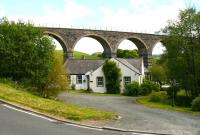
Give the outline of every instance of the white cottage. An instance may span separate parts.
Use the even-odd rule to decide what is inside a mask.
[[[105,81],[104,72],[103,74],[102,68],[105,61],[106,60],[88,60],[84,59],[80,60],[75,60],[71,59],[73,60],[68,60],[65,64],[65,66],[70,76],[70,79],[71,85],[75,85],[75,89],[81,89],[85,90],[90,89],[94,92],[100,93],[104,93],[106,92]],[[118,66],[121,70],[122,75],[121,78],[121,93],[123,93],[124,87],[127,83],[134,81],[138,81],[140,85],[143,81],[144,77],[144,69],[143,60],[142,58],[138,59],[129,59],[115,58],[111,58],[112,61],[116,62]]]

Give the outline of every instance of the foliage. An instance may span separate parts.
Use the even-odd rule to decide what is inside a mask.
[[[54,52],[53,67],[50,72],[48,76],[48,79],[45,84],[43,89],[41,91],[42,96],[45,97],[49,98],[51,97],[55,97],[57,96],[59,92],[63,91],[67,88],[68,88],[69,83],[67,77],[68,76],[65,69],[63,64],[63,60],[59,58],[61,57],[55,53]]]
[[[100,56],[92,55],[85,53],[76,51],[75,50],[73,55],[75,60],[76,59],[84,59],[82,58],[89,59],[101,59],[101,57]]]
[[[13,22],[9,22],[6,18],[4,18],[0,20],[0,72],[0,77],[9,78],[10,78],[15,81],[17,81],[21,83],[25,82],[34,87],[37,87],[38,89],[42,89],[44,85],[48,78],[48,75],[52,67],[52,62],[54,46],[52,44],[51,40],[46,37],[43,36],[43,31],[29,23],[17,22],[18,23]]]
[[[200,97],[196,97],[192,102],[192,110],[195,111],[200,111]]]
[[[176,99],[177,95],[177,94],[180,90],[180,88],[176,85],[174,85],[170,84],[172,85],[168,88],[166,90],[168,97],[172,99],[172,98]]]
[[[25,90],[25,89],[14,88],[11,86],[7,84],[4,84],[0,83],[0,99],[6,100],[21,106],[27,107],[45,114],[62,118],[67,119],[79,121],[84,120],[102,120],[111,119],[115,117],[116,115],[116,113],[102,111],[94,109],[80,107],[78,106],[67,104],[65,104],[61,102],[49,99],[42,98],[38,96],[34,95],[33,95]]]
[[[107,93],[111,94],[115,94],[120,93],[120,83],[121,71],[120,69],[114,61],[110,60],[106,60],[106,62],[104,64],[102,69],[105,77],[106,85]]]
[[[168,110],[180,111],[181,112],[186,112],[197,115],[200,115],[200,112],[195,112],[190,109],[192,108],[187,107],[183,107],[173,106],[171,105],[171,101],[169,100],[165,91],[159,91],[161,92],[156,92],[156,94],[161,100],[158,102],[151,102],[150,99],[151,93],[150,95],[138,98],[137,101],[138,103],[144,105],[148,107],[157,108]]]
[[[117,49],[117,57],[122,58],[138,58],[139,57],[138,50],[134,49],[135,50],[127,50]]]
[[[170,102],[168,99],[167,95],[165,91],[161,91],[163,92],[155,92],[151,93],[148,97],[149,97],[148,101],[151,102],[159,102],[165,104],[169,104]]]
[[[156,62],[154,61],[151,68],[150,67],[151,78],[152,76],[152,81],[159,83],[160,88],[161,90],[162,83],[165,82],[166,82],[167,78],[167,71],[166,70],[168,69],[164,68],[165,65],[158,62]]]
[[[96,52],[91,55],[92,56],[99,58],[105,58],[104,54],[101,52]]]
[[[168,35],[163,38],[163,42],[167,50],[166,56],[165,58],[166,64],[168,71],[168,78],[171,80],[175,79],[180,85],[182,88],[186,90],[189,95],[193,98],[197,97],[200,93],[200,45],[199,47],[200,41],[200,12],[198,12],[194,9],[193,8],[189,8],[184,10],[180,12],[179,17],[177,21],[171,21],[168,25],[163,31],[164,33]]]
[[[134,81],[130,83],[125,86],[124,95],[129,96],[137,96],[141,95],[144,96],[149,94],[152,93],[153,89],[155,91],[159,91],[159,86],[152,82],[147,80],[145,80],[140,86],[139,83]]]
[[[137,82],[132,82],[130,83],[126,85],[125,84],[125,89],[123,94],[127,96],[138,96],[139,94],[139,88],[140,90],[139,83]]]
[[[158,86],[154,83],[150,81],[146,80],[141,84],[139,92],[139,95],[144,95],[142,96],[147,95],[151,93],[152,93],[153,90],[158,91],[159,87],[158,89]]]
[[[191,107],[192,99],[189,97],[185,95],[177,95],[175,100],[175,104],[176,106],[185,107]]]

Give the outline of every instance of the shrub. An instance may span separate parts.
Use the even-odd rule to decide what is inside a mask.
[[[62,61],[58,56],[54,55],[53,63],[53,67],[50,72],[48,78],[48,79],[45,84],[43,88],[42,90],[41,88],[42,96],[48,98],[52,97],[56,97],[58,94],[60,92],[66,89],[67,88],[69,83],[68,84],[67,74],[62,62]]]
[[[103,66],[102,70],[105,76],[106,84],[107,93],[114,94],[120,93],[120,84],[121,70],[114,61],[108,60],[107,59]]]
[[[141,84],[140,92],[139,90],[139,95],[143,95],[144,96],[149,94],[152,93],[153,89],[154,90],[158,91],[159,87],[157,85],[150,81],[146,80]]]
[[[196,97],[192,102],[192,110],[195,111],[200,111],[200,97]]]
[[[181,90],[176,86],[170,86],[170,87],[166,89],[167,94],[169,98],[173,98],[173,94],[175,99],[177,97],[177,93]]]
[[[152,83],[152,90],[156,92],[159,92],[160,90],[160,85],[157,83]]]
[[[149,101],[152,102],[159,102],[163,104],[167,104],[167,105],[171,104],[171,100],[169,100],[165,91],[161,91],[159,92],[154,92],[149,95]]]
[[[160,102],[161,100],[161,98],[159,94],[155,93],[151,93],[149,96],[149,101],[152,102]]]
[[[29,86],[36,87],[38,88],[36,89],[41,89],[48,78],[48,75],[52,67],[53,62],[52,64],[53,53],[54,47],[51,40],[48,38],[43,36],[43,32],[40,28],[36,27],[29,23],[20,22],[11,22],[9,21],[5,18],[1,19],[0,20],[0,77],[5,78],[10,78],[14,81],[16,81],[20,83],[23,83],[25,79],[27,83],[28,82],[29,82]]]
[[[175,103],[177,106],[186,107],[191,107],[191,105],[192,99],[190,97],[183,95],[177,95],[176,100],[175,98]]]
[[[139,83],[137,82],[132,82],[130,83],[125,86],[124,95],[129,96],[138,96],[139,94]]]

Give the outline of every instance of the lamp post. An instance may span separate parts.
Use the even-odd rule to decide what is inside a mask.
[[[177,83],[176,85],[176,80],[174,78],[171,82],[172,92],[172,107],[176,106],[175,105],[175,90],[177,86],[176,87]]]

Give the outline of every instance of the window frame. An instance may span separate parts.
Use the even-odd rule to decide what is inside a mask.
[[[76,84],[83,84],[83,79],[82,75],[76,75]],[[79,78],[80,77],[82,78]]]
[[[128,83],[131,83],[131,76],[124,76],[123,79],[123,83],[125,87]],[[130,82],[128,79],[128,81],[125,79],[130,78]]]
[[[96,79],[96,86],[99,87],[104,87],[104,77],[102,76],[97,76]],[[101,83],[103,84],[99,85],[99,82],[100,81],[100,83]],[[101,77],[102,80],[99,80]]]

